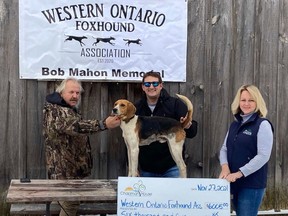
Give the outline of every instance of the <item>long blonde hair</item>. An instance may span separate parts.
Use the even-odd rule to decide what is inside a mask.
[[[259,90],[256,86],[252,85],[242,85],[238,90],[234,99],[231,105],[231,110],[233,114],[234,115],[240,112],[241,112],[240,107],[240,97],[242,92],[244,91],[248,91],[250,94],[252,98],[256,103],[256,107],[255,112],[258,112],[260,117],[266,117],[266,116],[268,112],[266,106],[266,104]]]

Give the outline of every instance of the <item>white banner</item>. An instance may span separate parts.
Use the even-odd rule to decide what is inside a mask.
[[[20,79],[62,79],[72,76],[82,80],[101,81],[140,81],[146,71],[158,71],[164,81],[186,82],[187,22],[187,0],[167,0],[163,1],[147,0],[103,0],[99,1],[85,0],[60,0],[56,1],[50,0],[19,0],[19,35]]]

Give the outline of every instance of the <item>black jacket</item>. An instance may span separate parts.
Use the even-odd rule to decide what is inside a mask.
[[[147,146],[140,146],[139,159],[139,165],[142,170],[150,172],[159,173],[163,173],[172,167],[176,165],[170,153],[168,143],[162,143],[158,142],[154,142]],[[179,98],[171,97],[165,89],[162,89],[157,103],[153,112],[153,114],[148,106],[146,96],[145,96],[139,101],[135,103],[136,109],[136,114],[140,116],[158,116],[169,117],[178,120],[183,117],[187,114],[187,107]],[[198,125],[196,121],[193,120],[193,122],[190,128],[186,130],[186,138],[193,138],[197,133],[197,129]],[[183,153],[184,155],[184,148]]]

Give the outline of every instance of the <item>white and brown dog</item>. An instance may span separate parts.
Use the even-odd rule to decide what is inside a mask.
[[[128,155],[128,169],[129,167],[128,175],[133,177],[138,176],[138,162],[139,146],[148,145],[154,141],[165,142],[167,141],[172,156],[179,169],[180,177],[185,178],[187,177],[186,166],[182,156],[182,152],[183,146],[185,140],[186,134],[184,127],[192,121],[193,107],[192,103],[187,97],[182,95],[176,94],[187,106],[188,110],[185,121],[182,123],[176,120],[171,118],[154,116],[150,117],[146,116],[139,116],[135,115],[136,109],[134,105],[127,100],[123,99],[117,100],[114,105],[112,112],[113,115],[117,115],[121,120],[120,126],[122,130],[122,134],[127,147]]]

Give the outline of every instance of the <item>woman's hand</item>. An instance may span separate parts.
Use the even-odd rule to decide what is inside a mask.
[[[230,170],[228,164],[224,164],[220,167],[222,168],[221,172],[219,176],[220,179],[226,179],[229,174],[230,174]]]
[[[225,179],[230,182],[234,182],[238,179],[242,177],[243,175],[241,171],[237,171],[239,172],[232,173],[228,175]]]

